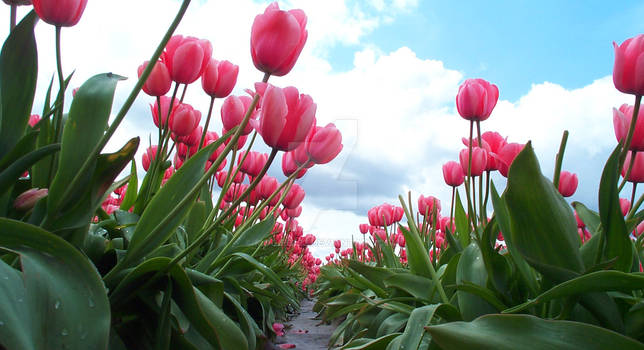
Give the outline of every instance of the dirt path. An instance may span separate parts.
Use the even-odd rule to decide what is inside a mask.
[[[280,344],[295,344],[295,349],[304,350],[324,350],[328,349],[327,345],[330,337],[336,325],[320,325],[320,320],[313,319],[317,314],[312,311],[315,301],[307,300],[302,300],[301,305],[300,314],[285,325],[291,326],[283,337],[277,337],[276,342],[278,350]]]

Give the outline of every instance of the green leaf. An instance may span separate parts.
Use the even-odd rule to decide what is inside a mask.
[[[110,308],[105,289],[100,276],[92,264],[75,248],[60,238],[38,227],[17,221],[0,218],[0,248],[17,254],[20,258],[21,271],[15,269],[0,260],[0,287],[0,348],[33,350],[38,349],[84,349],[88,348],[105,349],[108,343],[110,327]]]
[[[547,302],[554,299],[582,294],[592,292],[615,291],[628,291],[644,289],[644,274],[638,273],[628,273],[606,270],[608,271],[599,271],[587,274],[570,280],[557,285],[537,297],[522,304],[503,311],[503,313],[512,313],[521,311],[538,304]]]
[[[598,213],[589,209],[583,204],[579,202],[573,202],[572,204],[581,220],[583,221],[589,231],[593,236],[599,232],[600,226],[601,221]]]
[[[31,131],[23,136],[17,143],[11,151],[3,157],[0,161],[0,170],[4,170],[10,165],[18,159],[29,153],[34,150],[39,133],[39,131]]]
[[[427,250],[426,250],[420,237],[415,233],[410,231],[401,225],[399,225],[401,231],[405,237],[408,262],[411,272],[427,278],[431,278],[431,262]]]
[[[0,100],[1,104],[0,121],[0,158],[4,157],[16,144],[23,135],[27,126],[33,103],[38,75],[38,65],[37,50],[34,32],[34,28],[39,16],[32,10],[11,33],[5,42],[0,53]]]
[[[395,348],[395,350],[415,350],[419,348],[422,339],[425,332],[424,327],[430,325],[436,310],[444,304],[436,304],[432,305],[429,305],[414,309],[410,316],[404,331],[400,338],[401,338],[399,347]]]
[[[136,164],[134,158],[132,161],[128,183],[128,187],[127,187],[125,195],[122,202],[121,201],[120,209],[126,211],[130,209],[134,204],[137,198],[138,180]]]
[[[621,349],[644,349],[644,344],[609,330],[589,324],[567,321],[559,321],[545,320],[529,315],[485,315],[471,322],[455,322],[434,326],[426,327],[434,341],[444,350],[477,349],[512,350],[516,349],[529,350],[555,349],[562,350],[568,349],[573,350],[582,349],[586,350]]]
[[[204,172],[205,164],[208,158],[213,151],[213,143],[203,149],[187,160],[179,170],[175,173],[152,199],[143,213],[137,225],[129,245],[126,256],[119,264],[121,268],[126,267],[138,261],[164,243],[174,232],[188,212],[191,206],[182,207],[168,224],[163,227],[157,227],[159,223],[169,215],[177,205],[199,181]]]
[[[281,292],[289,301],[293,305],[299,305],[292,290],[279,278],[279,276],[265,265],[254,258],[248,254],[242,253],[237,252],[232,255],[247,261],[251,264],[266,277],[269,281],[273,283],[273,286]]]
[[[381,288],[385,288],[387,284],[383,281],[397,274],[390,269],[368,265],[359,261],[351,259],[352,260],[348,260],[349,266],[352,269],[364,276],[370,281],[377,285]]]
[[[509,170],[508,181],[505,197],[511,225],[510,234],[511,241],[528,263],[551,280],[557,282],[561,282],[577,276],[584,270],[583,264],[578,248],[579,237],[577,232],[575,219],[569,206],[554,187],[551,181],[542,175],[537,159],[530,141],[518,155]]]
[[[76,194],[76,198],[71,198],[68,202],[73,202],[84,193],[83,189],[92,174],[87,174],[85,180],[78,183],[71,183],[83,164],[87,160],[105,132],[110,114],[117,82],[125,78],[108,73],[94,76],[84,83],[77,92],[72,102],[69,112],[69,116],[65,124],[62,137],[62,143],[57,171],[49,190],[48,203],[48,213],[52,215],[59,205],[63,205],[67,203],[60,203],[62,195],[67,191]]]
[[[473,242],[464,250],[459,260],[456,277],[457,286],[468,282],[485,287],[487,282],[487,271],[483,261],[482,256],[477,244]],[[465,320],[471,320],[481,315],[498,312],[493,306],[480,297],[464,291],[457,291],[459,309]]]
[[[460,196],[458,191],[456,191],[455,208],[455,222],[457,234],[459,240],[462,247],[467,247],[470,243],[470,238],[471,226],[468,219],[461,201]]]
[[[408,273],[397,273],[389,277],[383,278],[384,284],[387,288],[397,288],[413,296],[414,297],[426,302],[432,302],[432,294],[435,294],[433,282],[428,278]]]
[[[352,341],[342,347],[342,350],[386,350],[387,346],[392,340],[400,335],[400,333],[394,333],[385,335],[376,339],[370,339],[366,338],[358,339]]]
[[[28,168],[42,158],[54,153],[60,149],[60,144],[51,144],[29,153],[13,162],[10,166],[0,173],[0,195],[5,193],[18,179]]]
[[[618,258],[613,268],[626,272],[631,271],[632,261],[632,248],[629,233],[626,229],[626,225],[620,209],[618,185],[619,177],[619,159],[622,146],[618,145],[613,152],[606,163],[601,178],[599,192],[599,213],[603,230],[601,234],[605,235],[605,247],[600,247],[603,251],[604,258],[608,260]]]

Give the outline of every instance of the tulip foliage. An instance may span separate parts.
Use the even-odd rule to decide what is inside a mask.
[[[598,192],[598,212],[579,202],[568,203],[565,199],[575,193],[579,181],[576,174],[561,170],[568,132],[564,132],[552,179],[543,175],[531,141],[526,144],[510,143],[496,132],[480,133],[481,123],[490,116],[498,98],[498,87],[480,79],[468,79],[459,90],[456,103],[460,115],[470,123],[470,136],[462,141],[468,147],[459,153],[459,160],[446,163],[442,169],[446,184],[453,189],[449,215],[442,217],[441,203],[436,197],[420,195],[415,213],[411,196],[399,197],[400,207],[385,203],[371,209],[367,214],[369,222],[358,226],[363,238],[353,241],[350,247],[342,249],[342,241],[335,241],[335,252],[329,255],[316,283],[318,300],[316,308],[325,322],[336,320],[340,323],[329,341],[329,347],[341,344],[343,349],[607,349],[644,349],[644,275],[641,268],[644,255],[644,210],[638,211],[644,196],[635,201],[637,185],[643,176],[638,145],[642,143],[637,116],[642,92],[639,59],[644,53],[641,35],[624,43],[628,50],[616,45],[615,85],[621,91],[636,95],[635,107],[623,106],[614,112],[615,134],[619,143],[604,165]],[[508,180],[505,189],[495,187],[490,174],[497,171]],[[632,182],[631,200],[619,197],[626,181]]]
[[[60,35],[80,20],[87,1],[33,1],[35,9],[13,28],[0,53],[0,349],[260,349],[279,332],[272,326],[296,309],[317,277],[321,260],[314,258],[308,248],[317,239],[296,223],[306,193],[295,181],[296,175],[315,165],[329,162],[342,150],[342,138],[336,127],[321,128],[311,143],[305,139],[315,127],[315,105],[307,94],[299,106],[287,104],[299,94],[260,102],[260,97],[283,89],[267,84],[270,75],[286,75],[294,65],[307,38],[305,14],[300,10],[283,11],[274,3],[254,21],[251,54],[264,79],[249,96],[229,97],[223,105],[221,135],[210,129],[214,98],[227,98],[235,87],[239,66],[212,58],[213,47],[208,40],[172,35],[191,1],[183,1],[174,21],[152,57],[138,68],[138,82],[110,123],[116,88],[123,77],[110,73],[96,75],[74,90],[74,98],[65,104],[65,91],[74,80],[63,75]],[[135,155],[141,144],[137,136],[113,153],[103,153],[103,148],[113,135],[142,89],[152,100],[150,117],[158,129],[157,144],[146,147],[140,160],[145,176],[139,177]],[[56,26],[59,91],[55,97],[53,80],[49,87],[41,116],[31,114],[36,89],[38,61],[34,28],[48,23]],[[306,164],[297,164],[282,182],[266,174],[279,150],[290,150],[303,149]],[[204,124],[198,108],[183,102],[187,86],[198,81],[211,102]],[[269,155],[252,149],[258,130],[266,140],[279,136]],[[283,33],[296,46],[281,42]]]

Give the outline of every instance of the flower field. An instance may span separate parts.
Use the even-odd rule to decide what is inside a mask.
[[[11,8],[10,31],[0,52],[0,349],[249,349],[294,348],[295,344],[279,344],[303,299],[312,299],[320,322],[336,326],[324,347],[348,349],[644,349],[643,195],[637,196],[637,184],[644,181],[644,118],[639,110],[644,89],[644,34],[615,45],[614,87],[635,101],[613,109],[614,149],[604,165],[595,203],[567,202],[578,188],[578,174],[563,170],[569,131],[563,131],[552,177],[543,174],[531,140],[517,140],[485,127],[499,100],[499,86],[484,79],[465,79],[454,98],[457,112],[470,125],[460,152],[442,166],[443,181],[451,190],[451,199],[405,193],[395,202],[376,205],[366,213],[367,221],[345,234],[351,243],[336,241],[326,257],[315,257],[311,249],[318,238],[298,224],[306,194],[301,180],[312,167],[323,167],[343,152],[343,135],[335,124],[318,125],[316,98],[287,83],[309,36],[305,11],[281,8],[275,1],[254,17],[250,31],[250,57],[256,70],[217,58],[210,40],[174,33],[190,7],[191,0],[178,1],[176,15],[146,62],[130,62],[139,77],[122,104],[114,104],[122,75],[100,72],[82,83],[74,78],[74,67],[66,67],[63,37],[81,22],[88,0],[2,0]],[[36,101],[40,51],[33,33],[38,26],[52,26],[55,34],[50,43],[55,50],[56,75],[50,79],[44,101]],[[136,99],[149,103],[149,119],[155,124],[154,134],[131,138],[112,153],[105,149],[131,115]],[[237,79],[247,69],[257,74],[253,86],[239,87]],[[199,95],[211,102],[204,106],[189,103],[185,96]],[[505,187],[496,187],[492,174],[507,178]],[[269,175],[269,169],[282,170],[285,180]],[[17,17],[17,8],[29,8],[25,17]],[[235,88],[245,88],[245,94],[233,95]]]

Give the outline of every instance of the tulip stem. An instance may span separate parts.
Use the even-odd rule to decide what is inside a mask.
[[[70,196],[75,193],[77,185],[82,178],[85,177],[96,159],[125,117],[142,88],[155,65],[153,64],[148,64],[142,73],[139,79],[113,121],[99,142],[92,151],[70,183],[66,190],[54,206],[57,210],[59,205],[66,203]],[[152,56],[149,62],[157,62],[167,44],[186,12],[191,0],[183,0],[182,4],[178,12]]]
[[[468,205],[468,218],[472,223],[474,230],[476,227],[476,217],[473,210],[472,199],[470,191],[470,185],[472,176],[471,173],[472,151],[472,147],[473,129],[474,122],[470,121],[469,143],[468,148],[468,159],[467,176],[467,180],[465,186]]]
[[[631,144],[634,133],[637,120],[640,108],[641,101],[642,95],[635,95],[635,104],[633,110],[631,121],[625,143],[623,147],[618,169],[621,170],[623,166],[626,156]]]
[[[212,113],[214,105],[215,98],[213,95],[210,102],[208,114],[206,120],[202,134],[199,144],[199,150],[203,147],[203,143],[208,129]]]
[[[59,107],[56,111],[55,122],[54,143],[59,143],[61,140],[63,125],[64,95],[66,87],[62,70],[61,40],[61,35],[62,27],[56,25],[55,30],[55,44],[56,54],[57,72],[59,84],[59,90],[57,100]],[[49,183],[51,184],[55,175],[54,169],[57,163],[58,155],[52,155],[49,170]]]
[[[632,207],[633,209],[635,197],[637,184],[635,181],[632,185],[632,190],[630,204],[629,211],[630,211]]]
[[[16,27],[17,19],[17,5],[13,4],[9,7],[11,7],[10,14],[10,33]]]
[[[487,219],[487,205],[489,197],[490,179],[490,170],[487,170],[486,173],[486,181],[485,195],[483,203],[483,209],[482,209],[486,216],[486,221]]]
[[[450,205],[450,217],[449,215],[450,220],[449,224],[451,228],[451,223],[453,219],[454,204],[455,200],[456,187],[452,185],[451,207]]]
[[[644,201],[644,192],[638,199],[636,203],[632,203],[631,208],[626,218],[626,220],[628,220],[634,217],[637,211]]]
[[[564,130],[561,141],[559,150],[556,156],[556,160],[553,178],[554,187],[558,190],[559,186],[560,176],[562,165],[564,152],[565,150],[569,133],[567,130]]]
[[[183,103],[186,93],[188,85],[189,84],[184,84],[184,88],[180,99],[180,103]]]
[[[638,151],[632,150],[631,151],[631,157],[629,165],[618,188],[618,194],[622,190],[626,183],[628,178],[629,178],[633,168],[635,162],[636,156],[636,152]],[[617,170],[621,172],[622,169],[621,168]]]

